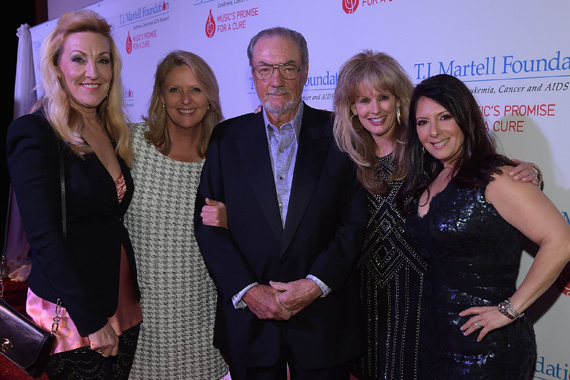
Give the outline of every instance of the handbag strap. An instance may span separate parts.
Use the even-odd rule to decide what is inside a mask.
[[[59,154],[60,166],[60,192],[61,196],[62,218],[62,227],[63,237],[66,238],[67,236],[67,226],[66,199],[65,190],[66,192],[65,185],[65,170],[64,165],[63,152],[60,146],[60,142],[58,141]]]
[[[13,186],[10,182],[8,197],[8,200],[3,247],[0,259],[0,298],[3,297],[4,289],[3,278],[4,280],[4,272],[7,262],[6,255],[7,249],[7,245],[11,207]],[[63,151],[61,148],[60,143],[58,140],[60,179],[60,189],[62,213],[62,229],[64,238],[67,238],[67,227],[66,204],[65,181],[64,159],[63,155]]]
[[[0,258],[0,298],[3,297],[4,289],[3,279],[4,277],[4,269],[7,261],[6,256],[7,242],[9,222],[10,216],[11,203],[12,187],[11,183],[9,187],[7,212],[5,224],[5,230],[3,247],[2,252]]]

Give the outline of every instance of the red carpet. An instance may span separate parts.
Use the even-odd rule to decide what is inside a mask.
[[[25,315],[25,305],[27,289],[27,283],[16,282],[5,279],[4,281],[4,294],[3,298],[13,307],[21,313]],[[0,355],[0,380],[28,380],[32,378],[12,363],[2,355]],[[39,380],[48,380],[47,376],[43,375]]]
[[[25,314],[25,306],[27,290],[27,283],[16,282],[5,279],[4,282],[5,289],[3,298],[13,307],[21,313]],[[2,355],[0,353],[0,380],[28,380],[33,379],[21,370]],[[49,380],[45,374],[38,380]],[[232,380],[229,374],[221,380]],[[351,376],[351,380],[359,380],[356,378]]]

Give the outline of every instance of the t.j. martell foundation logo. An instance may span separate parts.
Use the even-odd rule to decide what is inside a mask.
[[[123,96],[124,102],[126,107],[133,107],[135,104],[135,98],[134,91],[129,88],[130,89],[127,89],[123,90]]]
[[[359,0],[341,0],[343,9],[347,14],[351,14],[355,12],[358,7],[358,4]]]
[[[205,28],[205,32],[208,38],[212,38],[214,36],[216,28],[215,22],[212,14],[212,10],[210,10],[209,15],[206,22]]]
[[[133,48],[132,41],[130,34],[130,32],[128,32],[128,34],[126,42],[126,50],[128,54],[131,54]]]

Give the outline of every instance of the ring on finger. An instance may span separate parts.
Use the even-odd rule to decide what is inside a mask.
[[[479,321],[477,321],[473,324],[479,329],[483,327],[479,324]]]

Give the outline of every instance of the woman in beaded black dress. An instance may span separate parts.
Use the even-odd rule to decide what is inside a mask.
[[[396,206],[396,197],[407,171],[403,158],[403,141],[405,136],[410,97],[414,88],[407,74],[395,59],[384,53],[366,50],[357,54],[343,64],[339,73],[334,102],[335,119],[334,132],[339,148],[348,153],[356,164],[359,179],[369,194],[369,219],[365,241],[358,267],[361,278],[361,299],[366,317],[366,348],[364,354],[354,364],[352,373],[361,380],[376,379],[418,379],[418,351],[423,275],[426,269],[425,263],[403,236],[404,218]],[[529,163],[523,163],[520,167],[514,168],[511,174],[515,180],[532,181],[536,174]]]
[[[406,171],[400,163],[404,147],[396,142],[404,137],[409,101],[413,88],[411,81],[397,61],[388,55],[367,50],[354,56],[341,67],[335,92],[334,109],[336,115],[334,129],[338,145],[357,163],[359,180],[368,191],[370,217],[361,259],[358,268],[361,278],[361,301],[365,310],[367,333],[365,354],[354,364],[353,373],[360,379],[415,379],[419,333],[419,308],[421,301],[421,288],[425,263],[403,238],[403,217],[395,206],[395,199]]]
[[[409,129],[406,139],[406,157],[409,169],[398,199],[399,206],[408,205],[410,212],[406,220],[406,235],[427,264],[422,295],[419,375],[425,379],[515,379],[526,380],[530,378],[536,357],[536,345],[532,323],[524,312],[555,280],[570,258],[570,227],[553,203],[535,186],[510,180],[506,174],[514,165],[511,160],[497,153],[477,103],[470,91],[459,79],[448,75],[438,75],[425,80],[416,87],[410,105]],[[520,243],[522,234],[540,246],[532,265],[518,289],[516,283],[521,255]]]

